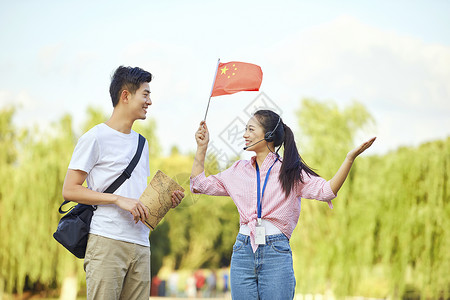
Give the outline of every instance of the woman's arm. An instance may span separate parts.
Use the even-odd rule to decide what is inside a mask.
[[[195,135],[196,140],[197,144],[197,150],[193,164],[192,170],[190,178],[190,184],[191,192],[196,193],[219,196],[229,196],[227,189],[225,187],[223,180],[224,180],[223,173],[220,173],[216,175],[211,175],[207,177],[203,174],[204,170],[204,166],[207,148],[209,140],[209,132],[205,122],[202,121]]]
[[[197,149],[193,165],[191,174],[191,178],[193,178],[200,174],[204,171],[204,165],[206,154],[207,149],[209,141],[209,132],[207,127],[205,121],[202,121],[195,135],[195,137],[197,144]]]
[[[356,158],[358,156],[372,145],[376,138],[374,137],[354,149],[348,153],[344,161],[336,173],[330,181],[330,185],[333,192],[335,196],[342,186],[346,179],[354,161]]]

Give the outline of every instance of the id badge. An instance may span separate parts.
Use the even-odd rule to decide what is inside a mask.
[[[260,245],[265,245],[265,227],[256,225],[255,238],[255,244]]]

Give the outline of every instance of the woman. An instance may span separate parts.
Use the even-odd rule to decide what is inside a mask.
[[[301,198],[314,199],[327,202],[332,209],[331,200],[335,198],[345,180],[356,157],[372,145],[374,137],[348,153],[342,165],[332,179],[328,181],[322,178],[304,163],[298,152],[291,129],[283,122],[278,114],[268,110],[259,110],[248,121],[244,136],[246,144],[245,150],[256,152],[250,161],[239,160],[226,170],[216,175],[205,177],[204,164],[209,138],[209,133],[205,122],[201,122],[196,134],[197,150],[191,174],[191,191],[195,193],[231,197],[236,205],[240,216],[240,230],[233,248],[230,275],[232,299],[293,299],[295,290],[295,280],[292,261],[292,256],[289,240],[299,218]],[[278,156],[278,150],[284,144],[284,157]]]

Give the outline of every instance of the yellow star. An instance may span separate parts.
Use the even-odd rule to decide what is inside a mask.
[[[220,70],[223,72],[220,74],[226,74],[227,69],[228,70],[226,66]]]

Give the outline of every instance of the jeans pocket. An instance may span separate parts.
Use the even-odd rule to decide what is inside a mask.
[[[291,253],[291,248],[289,242],[290,241],[284,240],[280,241],[276,241],[271,244],[272,249],[276,251],[276,252],[283,253]]]
[[[235,244],[233,246],[233,252],[239,251],[243,246],[244,244],[242,241],[238,240],[236,240]]]

